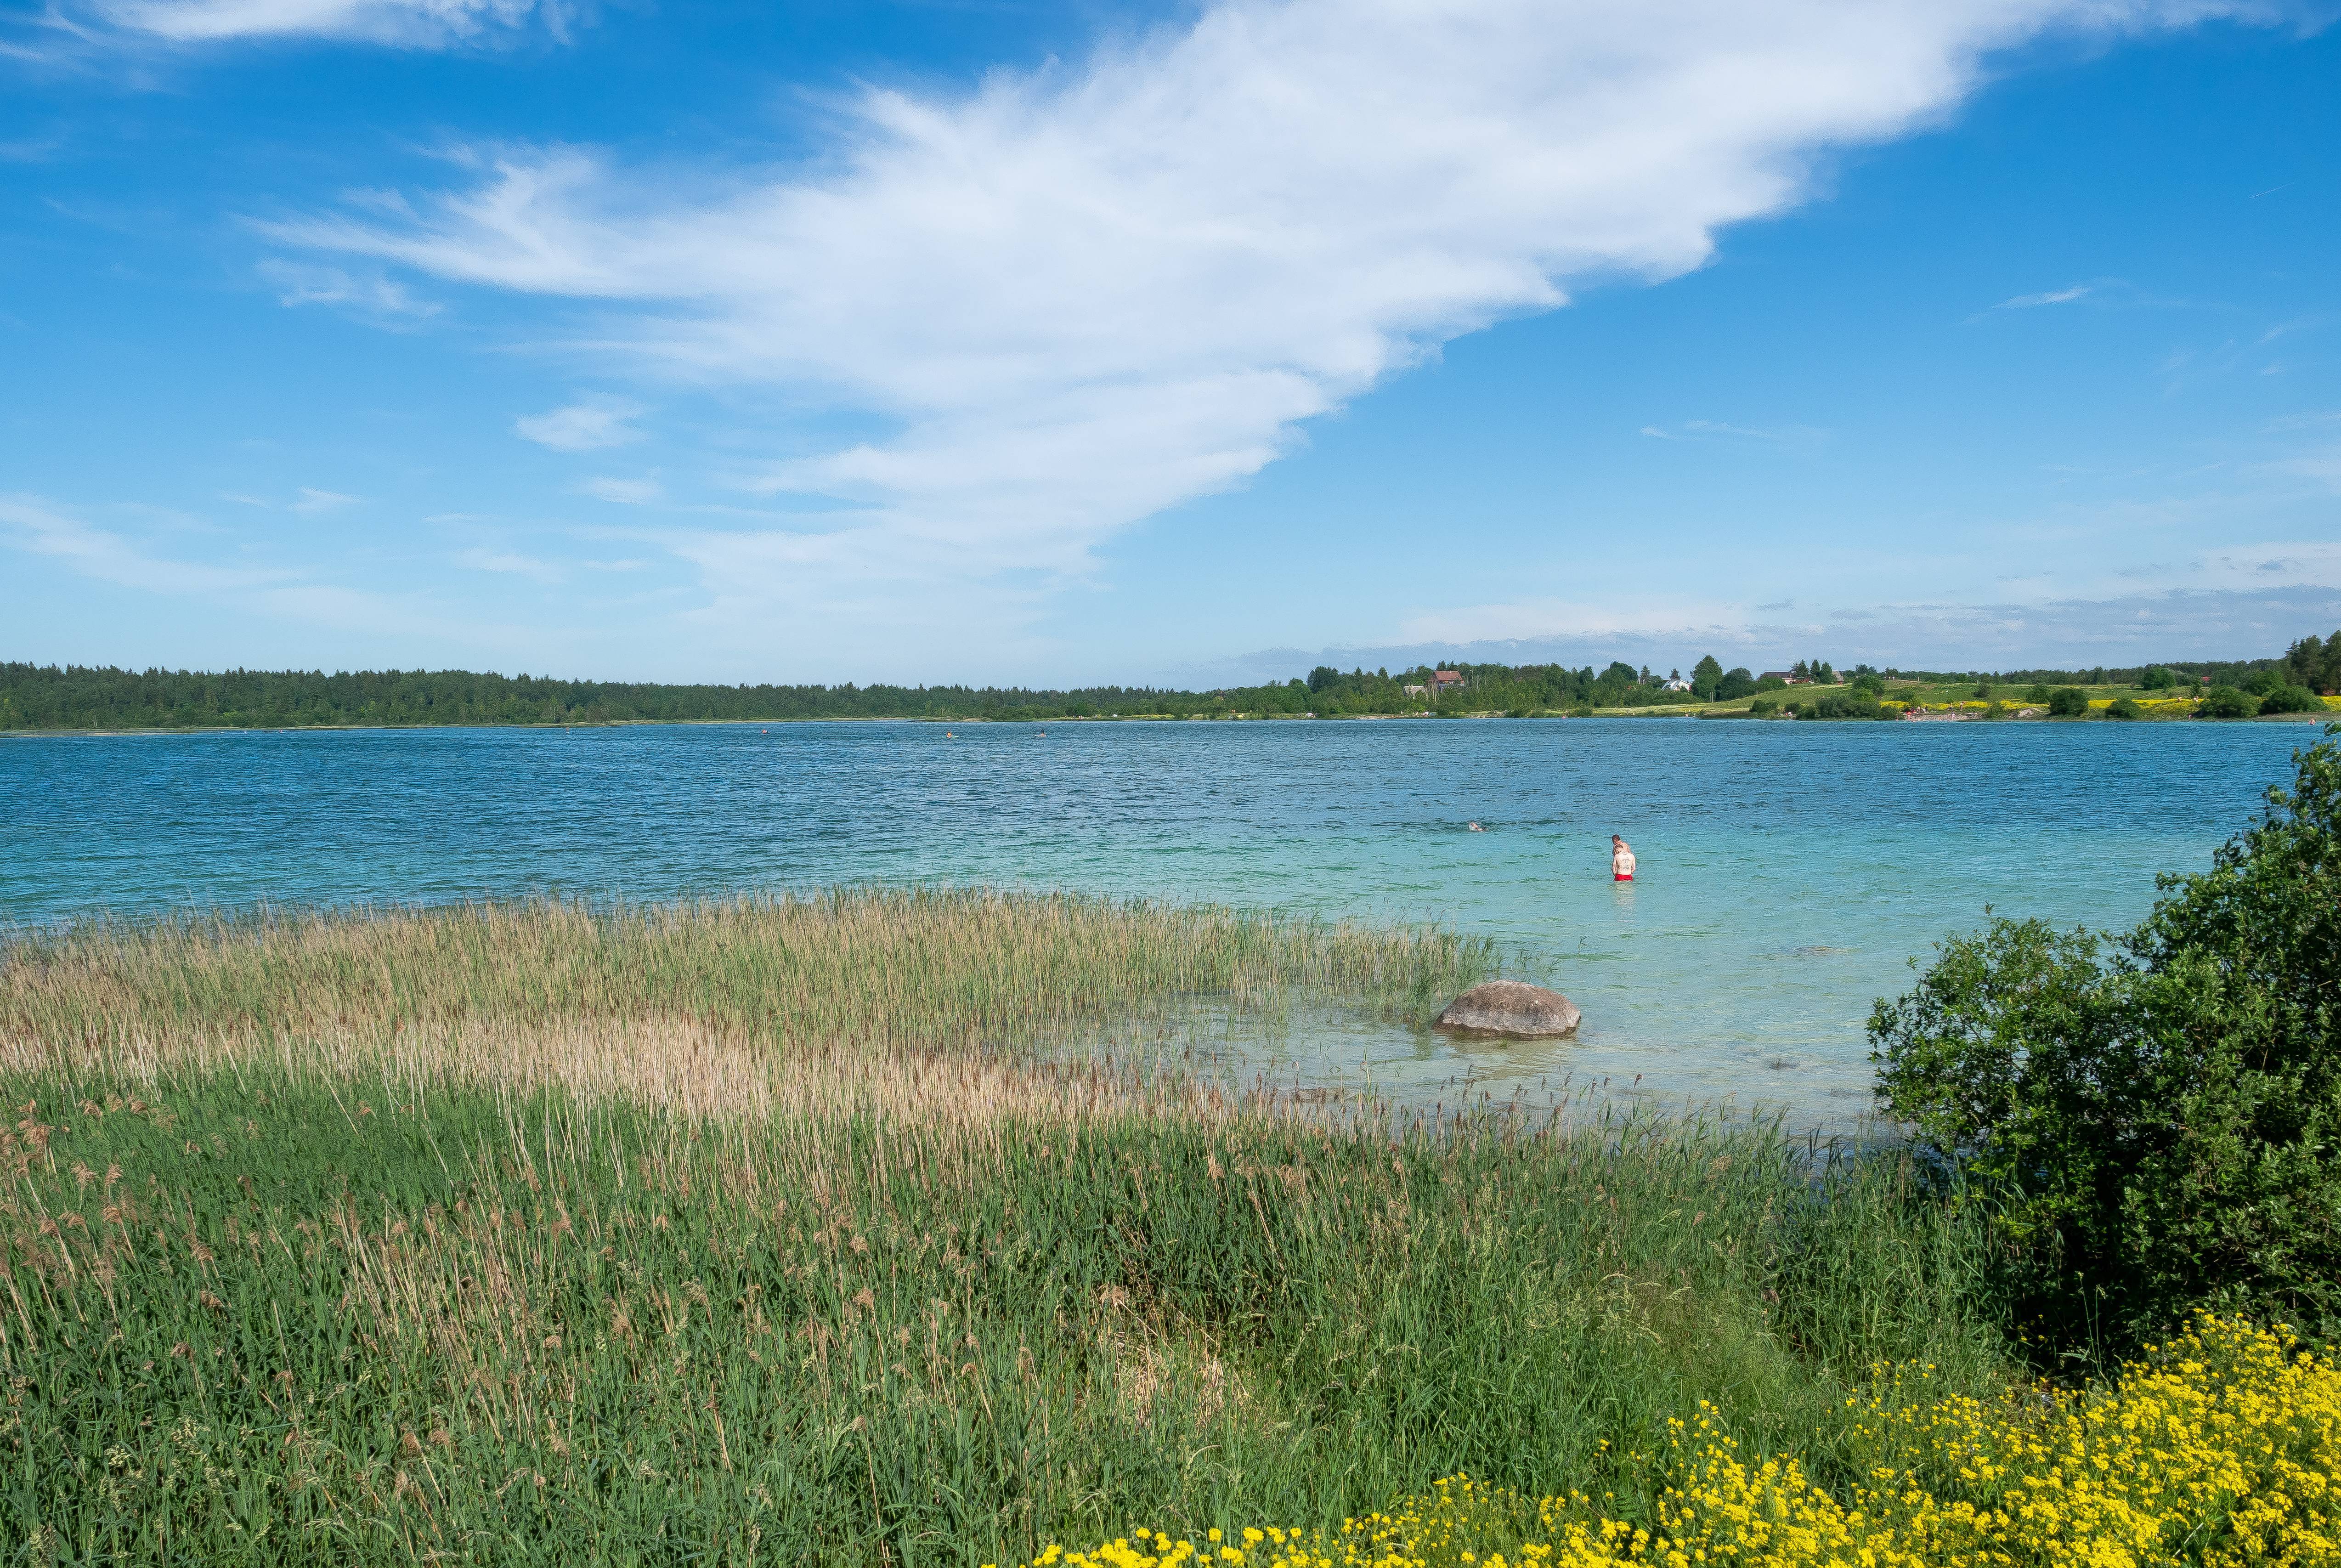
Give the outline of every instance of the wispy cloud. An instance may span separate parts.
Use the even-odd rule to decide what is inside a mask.
[[[2063,289],[2019,295],[2003,301],[1993,308],[2001,310],[2026,309],[2077,303],[2088,298],[2097,292],[2095,285],[2077,285]]]
[[[1828,442],[1830,433],[1821,428],[1795,424],[1758,427],[1705,419],[1690,419],[1672,426],[1644,425],[1639,433],[1647,437],[1673,441],[1687,440],[1724,440],[1789,447],[1814,447]]]
[[[417,297],[406,285],[374,273],[354,273],[339,267],[292,263],[274,258],[261,263],[260,275],[277,291],[279,302],[286,306],[320,305],[341,307],[388,325],[414,325],[440,314],[439,304]]]
[[[664,490],[657,479],[612,477],[604,476],[587,480],[580,487],[583,493],[605,501],[626,504],[649,504],[664,499]]]
[[[62,561],[80,574],[123,587],[174,594],[202,594],[258,589],[289,582],[296,574],[280,570],[226,567],[158,555],[119,533],[98,526],[35,495],[0,494],[0,542],[21,551]]]
[[[338,493],[304,486],[300,491],[300,499],[291,504],[289,510],[304,514],[314,514],[357,504],[360,498]]]
[[[532,31],[565,40],[579,19],[580,9],[563,0],[96,0],[81,13],[103,27],[184,44],[265,37],[322,37],[418,48],[439,48],[518,36]]]
[[[459,553],[455,558],[458,564],[473,570],[523,576],[545,584],[555,584],[566,580],[567,573],[556,564],[512,551],[476,547]]]
[[[274,564],[222,565],[165,554],[125,532],[92,522],[75,510],[33,494],[0,494],[0,548],[55,560],[76,574],[119,587],[168,597],[201,600],[259,618],[324,626],[340,634],[361,631],[433,639],[449,646],[512,641],[504,629],[474,616],[460,620],[442,614],[422,597],[347,587],[299,566]]]
[[[1081,576],[1112,531],[1180,502],[1240,483],[1294,445],[1300,427],[1467,332],[1564,304],[1579,278],[1668,279],[1705,263],[1718,226],[1780,212],[1808,196],[1817,157],[1933,123],[1974,86],[1990,53],[2053,28],[2097,31],[2189,23],[2221,8],[2192,0],[1987,0],[1857,8],[1808,0],[1752,7],[1728,0],[1474,0],[1430,9],[1400,0],[1219,0],[1196,18],[1064,67],[997,75],[970,96],[871,91],[807,165],[638,173],[583,147],[476,147],[477,182],[410,199],[411,215],[354,208],[273,228],[288,246],[370,258],[450,282],[573,299],[591,315],[579,332],[643,374],[788,390],[795,406],[866,415],[896,434],[799,456],[814,425],[775,431],[760,486],[854,503],[830,534],[728,535],[710,571],[757,554],[785,562],[790,593],[848,583],[873,559],[929,580],[1014,579],[1016,594],[943,596],[958,605],[1027,602],[1021,588]],[[742,582],[709,580],[727,602],[770,620]]]
[[[627,423],[646,412],[642,404],[622,398],[590,398],[542,414],[519,417],[514,424],[515,433],[523,438],[558,451],[579,453],[626,444],[642,439],[642,433]]]

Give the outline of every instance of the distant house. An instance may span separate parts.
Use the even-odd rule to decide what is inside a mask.
[[[1465,684],[1464,678],[1459,670],[1441,669],[1435,672],[1432,680],[1433,688],[1442,692],[1451,688],[1459,688]]]
[[[1429,693],[1429,688],[1420,684],[1410,684],[1402,686],[1402,692],[1405,696],[1412,698],[1425,697]]]
[[[1670,692],[1688,692],[1692,690],[1692,684],[1688,680],[1679,677],[1675,677],[1663,682],[1661,689]]]
[[[1789,685],[1811,684],[1808,677],[1795,674],[1786,671],[1764,672],[1758,678],[1760,680],[1778,680]]]

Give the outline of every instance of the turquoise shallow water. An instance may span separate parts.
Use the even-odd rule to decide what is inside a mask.
[[[876,724],[12,738],[0,744],[0,915],[16,921],[253,904],[433,901],[546,890],[653,899],[849,880],[983,882],[1211,900],[1369,917],[1430,917],[1499,938],[1524,974],[1568,991],[1588,1019],[1571,1042],[1482,1045],[1362,1021],[1303,1021],[1275,1041],[1233,1041],[1235,1070],[1378,1090],[1426,1105],[1607,1084],[1607,1093],[1778,1108],[1797,1125],[1848,1126],[1868,1105],[1863,1023],[1873,997],[1908,985],[1907,960],[1995,908],[2071,924],[2127,925],[2151,904],[2155,872],[2200,869],[2317,732],[2299,725],[1829,724],[1572,720],[951,726]],[[1630,886],[1608,878],[1607,834],[1630,839],[1642,870]]]

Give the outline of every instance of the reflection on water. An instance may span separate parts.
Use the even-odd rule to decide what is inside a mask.
[[[1199,1058],[1210,1068],[1428,1106],[1598,1091],[1656,1104],[1712,1100],[1786,1113],[1792,1125],[1844,1126],[1869,1105],[1864,1024],[1874,999],[1908,987],[1911,960],[1994,908],[2065,924],[2127,925],[2150,905],[2157,871],[2199,869],[2316,733],[2307,725],[1827,724],[1577,720],[1407,723],[975,724],[856,724],[0,739],[1,917],[38,921],[100,909],[440,900],[547,891],[654,900],[848,881],[986,883],[1229,903],[1372,920],[1438,920],[1498,939],[1511,974],[1566,991],[1586,1014],[1579,1032],[1561,1042],[1463,1041],[1366,1017],[1295,1018],[1220,1030]],[[1610,833],[1634,844],[1638,880],[1609,879]]]

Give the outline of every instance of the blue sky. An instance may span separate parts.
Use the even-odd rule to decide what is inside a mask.
[[[2261,654],[2341,621],[2341,35],[2319,12],[2150,0],[1994,0],[1902,5],[1309,0],[1154,9],[1002,5],[547,5],[540,0],[59,0],[0,15],[0,658],[182,666],[461,666],[613,678],[1202,682],[1434,656],[1774,665],[1796,656],[1955,668]]]

